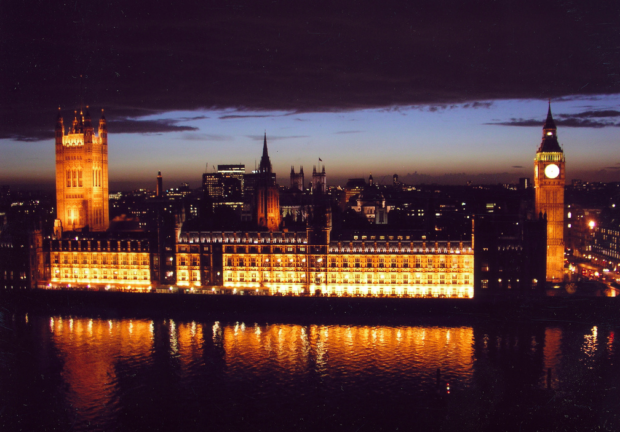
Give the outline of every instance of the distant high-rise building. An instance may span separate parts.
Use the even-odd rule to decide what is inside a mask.
[[[221,181],[221,174],[216,172],[211,173],[204,173],[202,182],[204,194],[209,197],[213,200],[220,200],[223,195]]]
[[[531,186],[531,182],[530,178],[519,178],[518,189],[519,190],[526,190],[530,188]]]
[[[563,151],[558,142],[557,135],[557,129],[549,106],[547,118],[543,127],[543,134],[542,141],[536,154],[534,165],[535,173],[535,197],[536,215],[542,214],[547,220],[547,281],[558,282],[563,279],[564,249],[564,198],[565,176],[565,157]]]
[[[304,191],[304,175],[303,166],[300,166],[300,170],[299,173],[295,173],[295,170],[293,166],[291,166],[290,181],[290,190],[302,192]]]
[[[272,170],[272,166],[269,158],[267,144],[266,133],[264,139],[263,152],[258,171],[256,174],[254,196],[254,210],[255,222],[259,227],[266,228],[270,231],[278,230],[281,222],[281,217],[279,205],[279,193]]]
[[[55,130],[57,218],[63,230],[81,230],[87,227],[91,231],[106,231],[109,226],[107,125],[103,111],[99,122],[98,135],[96,135],[87,106],[85,112],[75,113],[74,120],[66,136],[63,118],[59,110]]]
[[[163,179],[160,171],[159,170],[157,178],[156,195],[157,198],[162,198],[163,196]]]
[[[242,200],[244,193],[244,188],[245,164],[236,164],[232,165],[228,164],[226,165],[218,165],[218,173],[221,173],[222,192],[224,200],[229,201],[238,200]]]
[[[218,165],[218,171],[210,173],[203,173],[203,192],[212,200],[216,202],[220,201],[229,202],[241,202],[244,195],[245,169],[245,165],[241,164],[237,165]]]

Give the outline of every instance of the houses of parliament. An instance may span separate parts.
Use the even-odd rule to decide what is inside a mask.
[[[543,128],[543,139],[535,158],[535,215],[530,222],[532,240],[517,239],[510,243],[501,243],[491,232],[498,222],[485,217],[476,222],[472,240],[439,240],[412,232],[375,229],[371,231],[334,232],[331,221],[331,210],[325,198],[325,168],[316,174],[318,186],[313,189],[311,214],[300,229],[283,228],[280,194],[272,168],[265,134],[259,169],[252,174],[252,196],[249,200],[254,230],[220,231],[197,228],[184,224],[184,218],[178,214],[167,233],[163,222],[156,232],[144,233],[111,231],[110,227],[108,191],[108,141],[106,120],[102,111],[96,135],[89,111],[76,112],[67,131],[60,112],[56,124],[56,188],[57,214],[52,235],[44,235],[44,230],[36,230],[31,241],[31,266],[33,287],[49,289],[82,289],[150,292],[183,292],[201,294],[303,295],[380,297],[451,298],[470,299],[476,296],[508,289],[541,292],[545,281],[561,281],[563,268],[563,212],[564,154],[557,141],[557,132],[550,110]],[[297,175],[292,168],[291,184],[296,193],[303,189],[303,170]],[[505,255],[510,262],[520,261],[520,273],[510,276],[510,267],[496,259]],[[157,196],[161,197],[161,178],[159,174]]]

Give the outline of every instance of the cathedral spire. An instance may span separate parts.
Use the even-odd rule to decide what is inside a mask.
[[[263,148],[263,153],[260,161],[259,168],[259,172],[263,173],[267,173],[271,174],[272,170],[272,166],[269,158],[267,145],[266,132],[265,132]]]
[[[264,138],[263,153],[262,157],[265,158],[269,158],[268,154],[267,141],[266,137],[266,133],[265,131]]]

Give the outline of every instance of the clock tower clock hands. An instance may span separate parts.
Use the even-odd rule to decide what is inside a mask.
[[[548,178],[554,179],[558,177],[560,173],[560,168],[555,164],[550,164],[545,167],[545,176]]]

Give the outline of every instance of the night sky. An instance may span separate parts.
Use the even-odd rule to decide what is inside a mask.
[[[287,185],[291,165],[303,165],[307,178],[320,157],[325,163],[329,185],[370,174],[387,184],[395,172],[406,182],[497,183],[533,175],[533,157],[540,141],[549,97],[566,155],[568,179],[620,181],[620,156],[618,149],[620,111],[620,2],[571,1],[402,1],[148,1],[5,1],[0,2],[0,184],[53,187],[54,167],[53,129],[59,105],[68,125],[81,105],[88,105],[95,121],[104,107],[109,126],[109,164],[111,189],[140,186],[153,187],[157,171],[162,170],[167,188],[185,180],[196,187],[207,165],[245,163],[249,171],[260,157],[263,132],[267,132],[271,159],[280,184]]]

